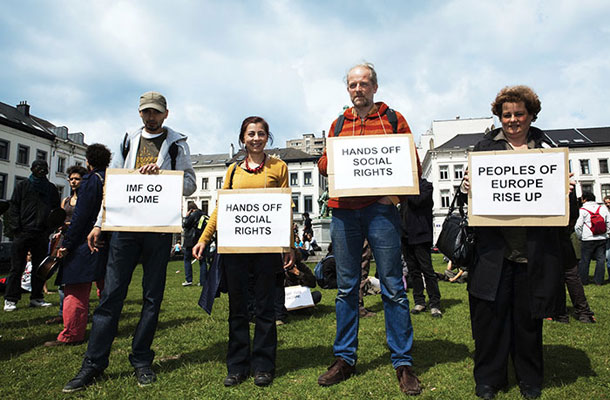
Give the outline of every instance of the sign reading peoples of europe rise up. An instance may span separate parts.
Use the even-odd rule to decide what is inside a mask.
[[[568,199],[569,191],[568,162],[568,149],[562,148],[511,151],[503,151],[473,152],[469,154],[469,174],[470,184],[468,212],[469,224],[474,226],[567,226],[569,215]]]

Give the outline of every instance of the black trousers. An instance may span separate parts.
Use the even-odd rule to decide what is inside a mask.
[[[14,239],[11,252],[11,267],[7,283],[5,295],[5,299],[11,301],[16,302],[20,300],[22,291],[21,288],[21,278],[26,266],[26,257],[29,250],[32,254],[31,294],[30,299],[43,299],[43,289],[44,281],[40,279],[36,276],[36,270],[48,253],[49,240],[46,234],[33,234],[23,233]]]
[[[593,316],[594,314],[591,310],[585,295],[584,289],[579,276],[577,264],[565,269],[565,283],[571,300],[574,307],[574,311],[576,318],[585,318]],[[563,294],[565,297],[565,292]],[[567,315],[567,308],[566,313]]]
[[[407,245],[405,257],[410,277],[412,282],[414,303],[417,305],[425,305],[424,286],[425,279],[425,288],[429,298],[429,308],[440,308],[440,300],[441,296],[438,284],[438,279],[433,268],[431,258],[431,243],[422,243],[424,244]]]
[[[274,372],[277,346],[277,338],[274,309],[277,271],[281,271],[282,261],[280,254],[230,254],[224,255],[224,264],[229,301],[229,338],[227,358],[227,368],[229,374],[246,374],[258,372]],[[250,274],[253,278],[255,305],[255,331],[251,352],[250,345],[248,306],[248,287]]]
[[[498,389],[504,387],[507,383],[508,356],[511,356],[515,370],[516,376],[519,382],[541,387],[543,378],[542,335],[542,319],[532,319],[529,304],[529,298],[527,265],[504,260],[498,291],[495,301],[487,301],[469,295],[472,332],[475,343],[474,368],[474,377],[477,385],[489,385]]]

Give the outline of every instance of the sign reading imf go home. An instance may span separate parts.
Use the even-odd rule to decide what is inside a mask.
[[[104,209],[102,229],[109,231],[132,231],[178,233],[182,231],[182,203],[183,171],[176,171],[160,170],[158,175],[146,175],[132,169],[107,169],[104,190]]]
[[[372,195],[388,195],[419,194],[418,171],[416,152],[412,136],[408,134],[379,135],[328,137],[327,142],[329,193],[330,197],[342,197]]]

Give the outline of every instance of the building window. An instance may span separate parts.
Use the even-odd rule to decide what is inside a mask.
[[[311,186],[312,184],[312,173],[310,172],[304,172],[304,186]]]
[[[9,156],[10,142],[3,140],[0,139],[0,160],[4,160],[8,161],[9,160]]]
[[[448,190],[442,190],[440,191],[441,199],[441,207],[446,208],[448,208],[450,204],[450,191]]]
[[[59,197],[62,198],[65,196],[63,194],[64,190],[64,186],[58,185],[56,185],[57,191],[58,189]]]
[[[448,165],[440,165],[439,168],[439,172],[440,180],[445,180],[449,179],[448,177],[449,173],[449,169]]]
[[[569,160],[569,172],[572,172],[573,171],[572,164],[572,160]]]
[[[221,177],[217,177],[216,180],[216,189],[222,189],[223,182],[223,178]]]
[[[463,165],[455,165],[454,168],[454,179],[459,179],[460,181],[463,177]]]
[[[295,173],[290,173],[290,186],[298,186],[298,173],[294,172]]]
[[[311,195],[308,195],[304,196],[304,212],[311,213],[312,213],[313,201],[312,197]]]
[[[209,209],[209,204],[208,200],[202,200],[201,205],[201,209],[204,214],[208,215]]]
[[[38,160],[42,160],[47,161],[47,152],[42,150],[37,150],[36,153],[36,159]]]
[[[603,200],[606,196],[610,196],[610,184],[602,184],[601,187],[601,198],[602,202]]]
[[[84,164],[80,161],[76,161],[75,164],[77,166],[81,166]]]
[[[299,213],[299,195],[298,193],[294,193],[292,194],[293,212]]]
[[[0,173],[0,199],[6,199],[6,195],[7,181],[8,177],[7,174]]]
[[[17,153],[17,162],[18,164],[29,165],[29,147],[24,145],[19,144],[18,146]]]
[[[593,185],[590,183],[581,183],[581,186],[582,192],[589,192],[593,193]]]
[[[208,179],[207,177],[203,177],[201,181],[201,189],[204,190],[208,190]]]
[[[65,173],[65,169],[66,159],[67,158],[59,156],[61,157],[58,157],[57,170],[58,173]]]
[[[319,179],[321,190],[324,191],[327,189],[327,178],[319,174]]]
[[[583,175],[589,175],[590,173],[589,161],[588,159],[586,160],[578,160],[580,161],[581,173]]]
[[[608,159],[600,159],[599,162],[599,166],[600,174],[608,174],[609,172],[608,163]]]

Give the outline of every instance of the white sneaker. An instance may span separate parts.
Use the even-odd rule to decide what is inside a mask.
[[[186,281],[182,283],[182,286],[192,286],[192,282],[191,282]]]
[[[16,302],[5,300],[4,303],[4,311],[9,312],[16,310]]]
[[[30,302],[30,307],[48,307],[52,306],[52,303],[46,302],[45,303],[44,299],[31,299]]]

